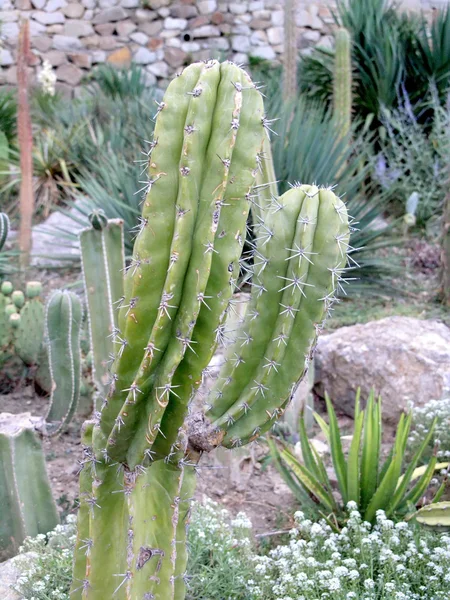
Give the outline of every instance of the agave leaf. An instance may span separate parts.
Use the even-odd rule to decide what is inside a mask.
[[[335,412],[329,397],[326,393],[325,397],[329,419],[330,437],[330,447],[333,464],[337,477],[341,494],[343,499],[344,505],[346,505],[348,501],[347,484],[347,467],[342,447],[340,432]]]

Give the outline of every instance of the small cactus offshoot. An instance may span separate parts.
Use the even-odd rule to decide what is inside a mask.
[[[81,234],[83,261],[95,365],[95,332],[111,331],[112,349],[108,388],[92,420],[85,424],[82,441],[85,454],[80,479],[80,508],[71,599],[78,600],[182,600],[185,596],[186,526],[195,483],[195,471],[201,454],[222,445],[230,448],[256,440],[281,416],[312,357],[317,338],[338,287],[344,283],[349,230],[345,205],[332,191],[299,184],[278,198],[267,139],[272,123],[265,117],[262,95],[246,73],[231,62],[209,61],[190,65],[169,86],[157,108],[154,138],[147,146],[144,167],[149,169],[142,190],[142,209],[132,258],[126,269],[122,292],[116,302],[118,316],[104,318],[113,311],[110,266],[124,262],[120,235],[94,254],[93,245],[107,243],[99,236],[110,227],[98,213],[91,218],[92,228]],[[249,211],[253,214],[255,236],[249,259],[254,265],[251,280],[252,291],[246,313],[237,331],[228,331],[228,313],[233,310]],[[227,345],[224,363],[203,410],[196,395],[217,347]],[[105,357],[106,345],[96,344]]]

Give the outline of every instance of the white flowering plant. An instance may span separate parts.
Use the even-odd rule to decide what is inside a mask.
[[[434,422],[436,423],[432,437],[422,456],[423,461],[430,458],[433,454],[435,448],[437,448],[437,455],[439,460],[450,460],[450,395],[440,400],[433,400],[427,403],[423,406],[412,406],[412,429],[408,438],[407,447],[408,456],[412,456],[416,453],[424,438]]]
[[[347,505],[347,525],[337,534],[324,520],[317,522],[306,519],[304,513],[297,512],[288,544],[277,546],[267,554],[258,553],[252,540],[250,520],[242,513],[233,518],[229,512],[210,500],[194,505],[189,537],[190,547],[188,593],[187,600],[442,600],[450,598],[450,536],[421,530],[405,522],[395,523],[379,510],[373,525],[363,520],[353,501]],[[18,558],[22,573],[16,587],[24,600],[70,600],[69,589],[72,570],[72,552],[75,540],[74,517],[69,517],[67,525],[59,526],[50,534],[27,540]]]
[[[382,510],[377,511],[374,525],[363,520],[353,501],[348,506],[348,517],[346,526],[336,534],[324,520],[317,523],[306,519],[302,512],[296,513],[296,526],[293,530],[289,544],[275,548],[266,556],[255,556],[255,571],[257,575],[249,585],[249,600],[271,599],[276,600],[446,600],[450,597],[450,536],[427,533],[411,527],[405,522],[393,523]]]
[[[340,498],[336,498],[323,460],[309,441],[303,415],[300,419],[299,432],[302,457],[302,463],[292,447],[287,443],[268,438],[269,447],[276,466],[287,483],[305,509],[325,518],[337,528],[345,524],[346,518],[345,506],[351,501],[356,502],[364,520],[374,524],[378,510],[384,510],[389,517],[401,518],[415,512],[416,506],[428,490],[436,470],[443,470],[449,463],[438,463],[436,455],[431,456],[426,467],[418,467],[422,457],[432,438],[436,422],[434,418],[430,424],[413,456],[404,464],[406,445],[411,427],[412,413],[402,415],[398,424],[395,441],[386,458],[382,458],[382,435],[381,398],[376,399],[373,390],[369,396],[365,410],[360,409],[360,390],[358,390],[355,403],[354,429],[348,455],[344,455],[338,421],[330,399],[326,394],[328,425],[318,414],[314,414],[329,443],[332,461],[337,480]],[[444,480],[432,498],[435,503],[442,497],[446,484]]]

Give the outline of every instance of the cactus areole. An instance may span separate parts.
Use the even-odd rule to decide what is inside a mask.
[[[113,302],[118,315],[96,328],[93,296],[88,302],[92,338],[102,331],[113,340],[109,385],[92,420],[85,424],[83,435],[85,457],[80,475],[80,507],[71,598],[78,600],[184,600],[187,559],[186,529],[199,457],[219,445],[231,448],[257,440],[282,414],[299,380],[305,373],[325,318],[345,269],[349,230],[345,205],[329,190],[296,184],[280,198],[273,195],[274,182],[264,180],[270,155],[263,150],[271,125],[264,112],[262,95],[244,71],[230,62],[194,63],[170,84],[161,103],[157,105],[154,138],[147,148],[148,172],[132,260],[126,268],[122,297],[115,301],[110,276],[103,276],[99,291]],[[253,215],[251,298],[238,330],[228,331],[227,315],[235,308],[235,293],[250,208]],[[85,282],[93,281],[92,273],[99,268],[93,252],[83,249],[83,240],[92,248],[108,228],[93,225],[91,236],[81,236]],[[214,353],[223,346],[224,365],[205,400],[197,393]],[[122,247],[109,243],[104,274],[110,273],[109,265],[121,263]],[[94,341],[93,346],[106,351],[106,346]],[[94,357],[107,362],[109,357]]]

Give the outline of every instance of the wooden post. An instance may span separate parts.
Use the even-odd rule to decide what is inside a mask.
[[[29,24],[28,20],[22,21],[19,35],[17,65],[18,97],[18,111],[17,115],[18,127],[18,139],[20,155],[21,182],[20,189],[20,214],[19,247],[21,253],[20,262],[21,268],[25,268],[29,265],[32,237],[32,221],[34,210],[33,179],[33,166],[32,149],[33,145],[31,121],[28,94],[28,67],[31,55],[30,44]]]

